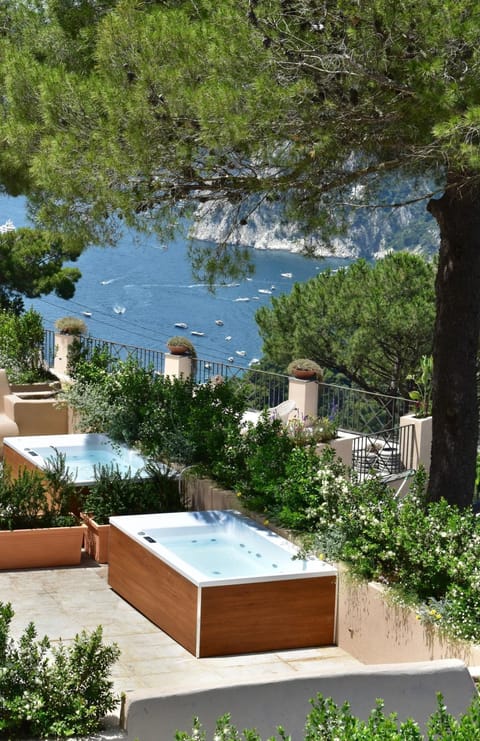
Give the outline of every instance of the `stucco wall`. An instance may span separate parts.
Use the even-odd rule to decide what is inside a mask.
[[[337,625],[337,645],[350,654],[364,663],[425,661],[437,659],[456,658],[463,660],[466,664],[473,667],[480,665],[480,646],[447,640],[431,625],[422,624],[412,609],[393,604],[385,596],[384,590],[381,585],[355,581],[346,573],[345,569],[340,566],[338,594]]]
[[[129,693],[126,700],[125,719],[128,741],[172,741],[176,730],[190,731],[194,717],[198,716],[207,733],[207,738],[211,738],[217,718],[227,712],[231,714],[232,721],[239,729],[256,728],[265,740],[275,733],[278,725],[282,725],[295,741],[301,741],[306,717],[311,707],[309,701],[320,693],[325,697],[332,697],[337,704],[350,703],[353,714],[366,719],[378,698],[385,700],[385,713],[397,712],[400,721],[412,716],[423,727],[436,708],[436,693],[441,691],[450,714],[459,715],[466,710],[476,692],[473,681],[462,662],[454,660],[443,662],[363,667],[347,673],[342,671],[310,677],[216,688],[172,694],[150,690]]]

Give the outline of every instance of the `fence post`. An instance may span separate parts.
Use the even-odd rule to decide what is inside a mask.
[[[411,425],[413,426],[413,453],[412,468],[416,470],[422,465],[427,473],[429,472],[431,459],[432,429],[432,417],[420,418],[410,414],[404,415],[400,418],[400,427]]]
[[[310,417],[317,418],[318,402],[318,390],[319,386],[317,380],[303,380],[292,377],[289,377],[289,386],[288,399],[294,401],[299,412],[300,418]]]
[[[169,377],[180,378],[182,377],[186,379],[191,377],[192,373],[192,358],[188,355],[177,355],[166,353],[165,355],[164,370],[164,375]]]
[[[60,333],[55,333],[55,346],[54,363],[53,367],[54,373],[60,377],[68,376],[67,368],[68,364],[68,351],[70,346],[78,337],[75,335]]]

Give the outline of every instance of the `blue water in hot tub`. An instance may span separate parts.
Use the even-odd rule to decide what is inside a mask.
[[[74,473],[76,482],[86,482],[94,480],[94,466],[113,466],[124,476],[129,470],[133,476],[145,467],[145,461],[142,457],[131,451],[110,449],[103,445],[97,449],[90,446],[66,447],[35,447],[34,453],[43,459],[44,464],[55,459],[57,451],[66,455],[66,463],[70,471]]]
[[[231,534],[218,534],[178,535],[170,536],[152,530],[148,532],[148,536],[158,542],[181,560],[206,576],[230,578],[249,577],[290,573],[299,573],[302,569],[302,561],[293,558],[293,553],[278,546],[274,546],[262,539],[237,538]]]

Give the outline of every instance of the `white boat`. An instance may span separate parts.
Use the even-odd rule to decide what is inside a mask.
[[[244,357],[246,355],[246,351],[244,350],[237,350],[235,351],[238,356]]]
[[[258,292],[264,294],[270,294],[273,292],[269,289],[258,289]]]
[[[286,278],[292,278],[293,276],[294,275],[290,272],[283,272],[285,273],[281,273],[281,277]]]
[[[239,297],[233,300],[236,302],[246,302],[250,301],[250,298],[248,297]]]
[[[0,233],[5,233],[16,230],[15,229],[15,227],[13,223],[10,219],[7,219],[7,220],[4,224],[0,226]]]
[[[234,357],[232,356],[230,356],[227,358],[228,362],[233,363],[234,361]]]
[[[223,326],[224,324],[223,320],[219,319],[218,319],[214,321],[217,326]]]
[[[187,323],[183,322],[177,322],[173,325],[178,328],[185,329],[188,327]]]
[[[86,317],[90,317],[92,316],[92,312],[88,311],[82,311],[82,314]]]
[[[233,336],[227,335],[229,336],[225,336],[225,340],[227,341],[231,341],[232,337]]]
[[[201,337],[205,335],[205,333],[203,332],[193,330],[191,333],[192,336],[196,336]]]
[[[249,367],[253,366],[255,364],[260,362],[260,359],[258,358],[253,358],[248,362]]]
[[[117,314],[124,314],[126,310],[126,307],[116,304],[115,306],[114,304],[113,311]]]

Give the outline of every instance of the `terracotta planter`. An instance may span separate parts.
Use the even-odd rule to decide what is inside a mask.
[[[108,553],[110,525],[106,524],[100,525],[89,515],[82,513],[81,517],[85,525],[84,546],[86,553],[98,563],[108,563]]]
[[[43,528],[24,530],[0,531],[0,569],[5,570],[24,568],[31,568],[65,566],[80,564],[85,527],[83,525],[69,527]]]
[[[315,378],[316,376],[316,371],[314,370],[300,369],[295,369],[293,372],[294,377],[298,379],[305,380],[310,380]]]
[[[174,355],[184,355],[188,353],[189,348],[185,345],[169,345],[168,348],[169,352]]]

